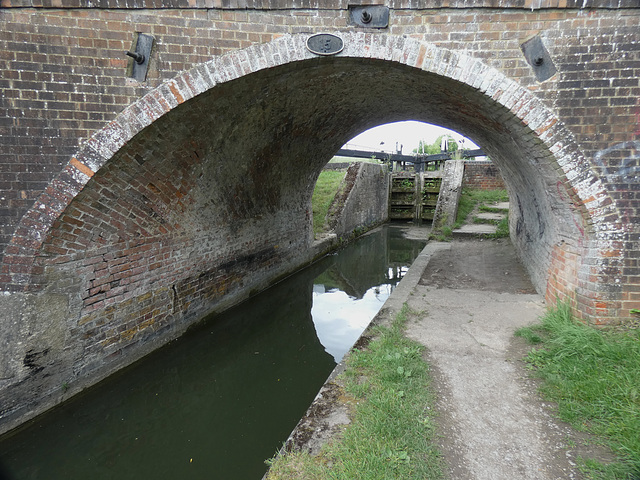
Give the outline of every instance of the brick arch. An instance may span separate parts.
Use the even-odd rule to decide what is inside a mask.
[[[73,392],[131,362],[176,336],[212,306],[220,309],[308,262],[311,240],[310,195],[318,174],[335,151],[354,135],[376,125],[408,118],[456,129],[475,140],[491,155],[508,183],[513,209],[511,235],[539,290],[552,300],[557,296],[571,298],[584,318],[607,321],[618,316],[623,287],[618,268],[623,257],[622,225],[608,195],[570,133],[533,93],[473,57],[395,35],[341,34],[346,48],[336,57],[316,57],[305,49],[306,35],[285,36],[273,42],[218,57],[185,72],[145,95],[87,141],[22,219],[5,254],[0,275],[3,291],[0,307],[17,313],[8,335],[23,341],[7,341],[6,363],[0,362],[1,389],[0,427],[7,413],[18,416],[43,410],[39,399],[61,399],[60,385],[69,383]]]
[[[338,61],[348,58],[387,62],[433,74],[454,84],[459,83],[478,93],[478,97],[487,101],[488,108],[500,107],[505,117],[519,122],[524,142],[513,142],[512,148],[519,150],[536,141],[535,154],[557,170],[557,192],[550,192],[569,210],[568,217],[575,228],[563,234],[568,237],[578,232],[579,240],[568,248],[549,245],[548,261],[533,272],[539,286],[548,276],[547,297],[569,295],[583,304],[586,315],[613,316],[613,311],[595,311],[595,301],[576,298],[583,289],[586,296],[596,297],[599,282],[605,278],[594,278],[594,272],[579,278],[580,260],[582,256],[605,257],[610,264],[622,254],[610,240],[621,227],[607,192],[581,153],[571,134],[532,92],[473,57],[407,38],[384,34],[341,34],[345,44],[343,52],[329,60],[319,58],[315,61]],[[305,49],[306,35],[294,35],[215,58],[190,70],[163,84],[123,111],[115,120],[92,136],[45,191],[23,218],[5,254],[2,282],[5,291],[26,291],[40,288],[43,267],[35,261],[56,222],[89,181],[122,149],[138,134],[167,114],[200,95],[250,74],[300,62],[311,61],[316,57]],[[508,178],[519,168],[510,164],[501,148],[480,132],[471,132],[492,155]],[[527,208],[523,205],[521,215],[512,223],[516,234],[527,227]],[[446,118],[440,118],[438,123],[465,131],[470,129]],[[466,107],[452,100],[452,109]],[[562,232],[553,242],[564,243]],[[525,259],[535,254],[521,250]],[[514,199],[519,202],[518,193],[512,188]],[[58,249],[59,255],[66,255],[65,249]],[[605,280],[611,284],[610,274]]]

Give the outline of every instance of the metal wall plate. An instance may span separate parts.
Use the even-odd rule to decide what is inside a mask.
[[[535,36],[521,44],[521,49],[527,61],[531,66],[538,81],[544,81],[552,77],[557,71],[557,70],[553,62],[540,37],[539,36]]]
[[[381,28],[387,28],[389,24],[389,8],[383,5],[373,5],[355,6],[349,5],[350,24],[362,27],[383,29]]]
[[[322,33],[311,36],[307,40],[307,46],[308,50],[315,54],[328,56],[338,54],[344,47],[343,39],[333,34]]]
[[[154,40],[153,36],[141,33],[136,33],[136,37],[134,40],[134,47],[131,52],[125,52],[131,57],[127,71],[129,76],[139,82],[144,82],[146,78],[152,49]],[[134,56],[140,59],[142,61],[138,61]]]

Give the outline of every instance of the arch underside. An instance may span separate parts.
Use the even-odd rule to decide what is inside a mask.
[[[558,177],[559,167],[549,149],[523,121],[493,99],[462,82],[386,60],[335,57],[305,60],[258,71],[219,85],[175,107],[132,138],[93,176],[56,222],[36,262],[44,272],[41,283],[50,287],[52,279],[81,272],[85,274],[69,281],[82,286],[73,308],[81,318],[92,318],[103,309],[159,290],[164,307],[154,310],[155,325],[189,321],[235,292],[267,283],[269,278],[289,272],[303,261],[312,241],[311,194],[318,174],[334,153],[353,136],[375,125],[411,118],[460,131],[483,147],[504,175],[512,203],[510,219],[513,241],[539,292],[546,292],[554,249],[576,252],[589,246],[581,211],[573,204],[566,179]]]

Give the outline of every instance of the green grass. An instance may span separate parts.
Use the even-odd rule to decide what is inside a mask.
[[[475,224],[485,224],[496,225],[501,221],[499,220],[489,219],[485,219],[477,217],[473,217],[472,222]]]
[[[499,202],[506,202],[509,200],[507,190],[464,190],[461,196],[454,229],[459,228],[466,222],[470,214],[477,206],[479,211],[492,212],[502,212],[503,210],[495,208],[492,205]],[[496,233],[490,236],[492,238],[503,238],[509,236],[509,230],[508,215],[503,219],[496,222],[497,228]],[[487,221],[474,218],[471,220],[475,223],[492,223]]]
[[[478,207],[479,211],[480,211],[492,213],[500,213],[504,212],[504,209],[485,205],[481,205]]]
[[[339,171],[323,170],[320,175],[315,186],[312,198],[313,224],[314,235],[325,232],[327,228],[326,223],[326,216],[329,208],[337,192],[340,185],[346,174],[344,171]]]
[[[290,453],[277,457],[273,462],[267,478],[271,480],[290,479],[382,480],[389,479],[443,479],[441,455],[435,446],[434,399],[430,388],[429,369],[422,356],[423,346],[404,337],[404,326],[407,320],[408,310],[406,304],[390,328],[377,327],[371,331],[375,337],[365,349],[353,351],[348,358],[346,371],[343,375],[344,395],[352,400],[352,420],[340,437],[326,445],[319,455],[312,457],[305,453]]]
[[[509,200],[507,191],[503,189],[495,190],[483,190],[465,189],[462,193],[459,202],[456,218],[453,227],[442,227],[432,233],[431,238],[438,241],[446,241],[450,240],[453,230],[458,229],[467,222],[469,216],[477,206],[480,211],[503,211],[495,209],[492,205],[499,202],[505,202]],[[493,238],[509,237],[508,218],[499,222],[496,234],[490,236]],[[476,221],[472,219],[468,221]]]
[[[487,224],[496,225],[496,230],[494,234],[488,235],[491,238],[500,238],[509,237],[510,233],[509,228],[508,214],[505,217],[499,220],[492,220],[475,217],[472,220],[474,224]]]
[[[613,463],[603,464],[594,459],[583,459],[583,470],[589,479],[628,480],[640,478],[640,331],[620,332],[598,330],[573,320],[568,306],[560,304],[557,308],[549,310],[539,325],[519,330],[516,334],[537,345],[528,355],[527,360],[534,372],[544,380],[541,390],[545,397],[557,403],[559,416],[579,430],[590,432],[611,448],[619,460]]]
[[[493,238],[503,238],[508,237],[510,236],[508,214],[507,216],[498,222],[496,231],[494,235],[493,234]]]
[[[476,203],[468,190],[464,190],[461,195],[459,201],[457,213],[456,220],[454,224],[454,228],[458,228],[464,224],[467,218],[471,213],[474,209]]]

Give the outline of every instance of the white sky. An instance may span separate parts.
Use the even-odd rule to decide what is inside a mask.
[[[449,134],[457,141],[465,139],[463,148],[468,149],[480,148],[470,140],[456,132],[445,128],[425,123],[414,121],[404,121],[378,126],[366,131],[355,137],[346,144],[345,148],[392,152],[396,151],[396,142],[398,142],[398,146],[403,145],[403,154],[410,154],[414,148],[417,148],[420,140],[425,140],[428,144],[432,144],[440,135]],[[384,142],[383,146],[380,142]]]

